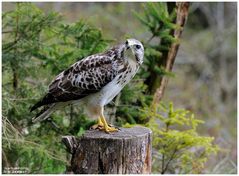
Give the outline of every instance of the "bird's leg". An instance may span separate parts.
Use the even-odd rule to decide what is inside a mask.
[[[94,113],[100,116],[98,119],[98,123],[97,124],[92,126],[91,129],[97,129],[107,132],[107,133],[114,132],[118,131],[118,129],[109,125],[108,124],[105,119],[103,111],[104,111],[103,107],[96,107],[93,112],[96,112]]]
[[[100,116],[98,119],[98,123],[92,126],[91,129],[103,129],[104,126],[103,121],[102,123]]]
[[[117,130],[119,129],[112,127],[110,127],[106,121],[104,115],[103,117],[103,113],[100,117],[101,121],[103,124],[103,129],[101,129],[108,133],[113,132],[119,131]]]

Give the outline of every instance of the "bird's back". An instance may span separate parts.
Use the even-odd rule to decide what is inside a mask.
[[[49,86],[48,92],[43,98],[43,99],[33,106],[31,110],[33,110],[43,105],[59,102],[65,102],[77,100],[81,99],[87,96],[98,92],[102,89],[109,83],[114,80],[117,75],[126,69],[125,62],[121,56],[120,47],[115,47],[103,53],[92,55],[81,60],[72,65],[71,67],[64,71],[59,74],[52,82]]]

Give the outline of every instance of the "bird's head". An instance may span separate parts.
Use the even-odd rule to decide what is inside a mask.
[[[135,39],[127,39],[125,43],[126,52],[126,56],[129,58],[131,58],[135,60],[138,64],[142,64],[143,62],[144,52],[144,48],[141,42]]]

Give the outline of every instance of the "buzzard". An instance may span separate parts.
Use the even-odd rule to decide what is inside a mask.
[[[87,57],[75,63],[70,67],[62,72],[53,80],[49,86],[49,89],[46,95],[30,109],[31,112],[41,107],[43,108],[40,111],[32,120],[34,122],[42,121],[46,119],[56,110],[71,104],[78,104],[83,107],[88,116],[94,118],[98,118],[98,124],[95,126],[106,132],[113,132],[118,131],[118,129],[109,125],[106,121],[104,115],[104,106],[110,102],[134,76],[143,62],[144,50],[142,43],[135,39],[127,39],[125,43],[115,46],[103,53],[95,54]]]

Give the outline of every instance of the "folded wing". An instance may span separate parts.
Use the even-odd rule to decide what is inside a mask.
[[[53,103],[60,102],[65,102],[80,99],[90,94],[95,93],[102,89],[103,87],[114,79],[120,70],[124,67],[123,60],[119,59],[113,54],[109,55],[105,54],[97,55],[93,55],[75,63],[68,69],[59,74],[55,79],[49,86],[49,90],[47,94],[43,98],[43,99],[34,105],[31,109],[32,111],[41,106]]]

